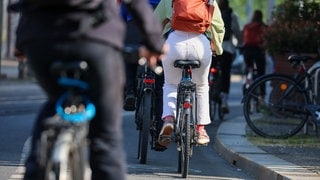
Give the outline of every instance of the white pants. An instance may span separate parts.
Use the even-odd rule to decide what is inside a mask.
[[[212,56],[211,53],[210,43],[208,39],[203,34],[191,33],[179,31],[173,31],[169,36],[166,42],[169,46],[169,50],[164,58],[162,62],[164,71],[164,77],[165,79],[163,89],[163,113],[162,118],[168,116],[172,116],[176,117],[176,106],[177,86],[181,79],[182,73],[182,69],[173,67],[174,60],[181,59],[200,60],[201,64],[200,68],[194,69],[192,71],[192,80],[197,84],[196,88],[197,92],[198,112],[198,124],[205,125],[210,124],[209,105],[209,96],[208,75]]]

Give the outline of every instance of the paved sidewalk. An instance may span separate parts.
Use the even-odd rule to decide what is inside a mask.
[[[255,176],[260,180],[280,180],[284,179],[301,180],[320,180],[320,175],[307,169],[276,157],[266,152],[255,146],[245,138],[245,129],[246,123],[243,116],[223,122],[219,127],[215,141],[215,147],[229,163],[241,168]]]

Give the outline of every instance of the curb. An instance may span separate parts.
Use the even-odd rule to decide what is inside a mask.
[[[215,149],[220,153],[222,157],[230,163],[242,169],[256,177],[257,179],[264,180],[273,180],[271,179],[280,180],[320,180],[320,175],[302,167],[286,161],[274,156],[269,154],[266,152],[255,146],[245,138],[245,128],[246,124],[242,116],[237,118],[226,121],[222,123],[219,127],[217,134],[215,138]]]

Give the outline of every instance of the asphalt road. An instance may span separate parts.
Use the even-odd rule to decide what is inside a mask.
[[[1,124],[0,129],[0,180],[13,179],[21,179],[23,171],[23,162],[28,151],[30,134],[36,113],[39,109],[41,104],[45,99],[45,97],[40,89],[32,82],[18,82],[6,84],[0,80],[0,120]],[[138,132],[135,128],[134,119],[134,112],[123,112],[123,118],[124,146],[126,153],[128,171],[127,176],[129,180],[152,179],[179,179],[181,176],[177,172],[177,157],[176,144],[172,143],[166,151],[160,152],[149,150],[147,160],[147,164],[143,165],[138,163],[137,154]],[[190,168],[189,179],[253,179],[252,177],[236,167],[231,165],[220,156],[214,149],[214,145],[213,138],[217,127],[209,126],[207,130],[212,140],[208,146],[204,147],[195,147],[193,156],[190,162]],[[238,84],[234,84],[231,86],[238,86],[232,89],[230,101],[231,114],[226,116],[226,120],[241,114],[241,108]]]

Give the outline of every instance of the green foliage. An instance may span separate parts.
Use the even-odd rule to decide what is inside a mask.
[[[241,27],[242,27],[251,20],[251,17],[248,13],[246,8],[248,0],[229,0],[230,5],[233,9],[235,13],[239,16],[239,19]],[[264,15],[264,22],[268,22],[267,11],[267,0],[261,1],[263,0],[252,0],[252,11],[256,10],[257,9],[262,10],[262,11]],[[275,5],[282,3],[285,0],[275,0]]]
[[[278,5],[275,10],[273,15],[274,21],[269,27],[265,33],[264,40],[265,38],[265,47],[272,53],[283,53],[287,52],[306,53],[316,53],[318,48],[320,44],[320,3],[314,0],[285,0],[282,4]]]

